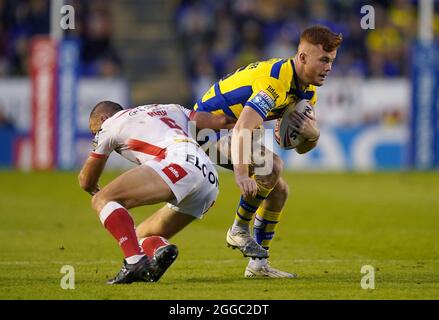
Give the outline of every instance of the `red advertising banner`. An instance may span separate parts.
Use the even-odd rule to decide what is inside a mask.
[[[52,39],[45,37],[38,37],[32,41],[30,53],[30,64],[32,96],[32,119],[31,132],[32,154],[32,169],[45,170],[54,168],[56,161],[56,122],[57,116],[56,112],[57,94],[57,45]]]

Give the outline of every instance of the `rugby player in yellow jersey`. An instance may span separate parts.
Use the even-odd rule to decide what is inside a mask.
[[[268,149],[264,149],[265,155],[271,156],[273,170],[269,174],[259,175],[255,170],[255,155],[244,152],[244,137],[249,131],[259,127],[264,121],[279,118],[287,105],[303,99],[309,100],[311,105],[316,106],[316,87],[322,86],[331,69],[343,36],[335,33],[323,26],[312,26],[303,31],[296,55],[290,59],[274,59],[253,63],[236,71],[215,83],[195,105],[194,110],[229,116],[238,119],[231,136],[221,138],[215,145],[217,151],[232,160],[236,183],[241,191],[241,197],[233,226],[228,230],[226,240],[229,246],[240,249],[242,253],[250,259],[245,271],[245,277],[260,277],[293,278],[297,275],[278,270],[270,266],[268,259],[268,251],[288,195],[288,184],[280,177],[283,165],[282,160]],[[305,141],[295,149],[300,154],[308,152],[317,145],[320,133],[315,118],[293,113],[292,118]],[[252,238],[250,227],[252,220],[254,222]]]

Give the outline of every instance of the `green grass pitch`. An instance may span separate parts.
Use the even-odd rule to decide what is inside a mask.
[[[120,269],[122,256],[116,243],[102,226],[90,207],[90,197],[77,186],[76,173],[23,173],[0,171],[0,299],[278,299],[439,299],[439,173],[373,173],[367,174],[339,173],[284,173],[292,191],[271,249],[272,266],[299,274],[299,279],[245,279],[243,273],[247,262],[238,251],[231,250],[224,245],[226,232],[233,219],[239,196],[239,192],[230,173],[221,173],[219,200],[204,219],[194,223],[173,239],[180,249],[180,255],[174,264],[158,283],[141,283],[124,286],[106,286],[105,281]],[[69,264],[75,268],[75,290],[63,290],[60,286],[61,277],[60,268]],[[362,265],[372,265],[375,270],[375,290],[363,290],[360,285]],[[154,211],[155,207],[138,208],[132,211],[137,223]],[[115,172],[103,176],[104,184],[116,176]]]

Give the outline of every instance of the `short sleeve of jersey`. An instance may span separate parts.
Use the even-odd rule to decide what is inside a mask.
[[[286,98],[287,90],[281,81],[275,78],[271,77],[264,77],[262,78],[256,79],[252,86],[252,94],[246,104],[248,106],[255,110],[264,120],[266,120],[267,114],[274,108],[283,104]]]
[[[193,120],[194,117],[196,112],[193,110],[191,110],[180,105],[176,105],[186,116],[189,120]]]
[[[95,136],[93,140],[93,150],[91,156],[99,158],[100,157],[102,157],[109,156],[112,151],[114,150],[113,141],[110,134],[108,130],[102,129]]]

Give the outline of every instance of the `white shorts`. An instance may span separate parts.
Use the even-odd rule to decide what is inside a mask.
[[[151,160],[143,164],[150,167],[156,171],[170,188],[175,196],[175,200],[169,202],[168,206],[176,211],[194,216],[195,217],[201,219],[204,213],[206,213],[215,202],[219,192],[218,173],[208,157],[199,147],[192,143],[182,142],[168,147],[166,153],[166,158],[162,160]]]

